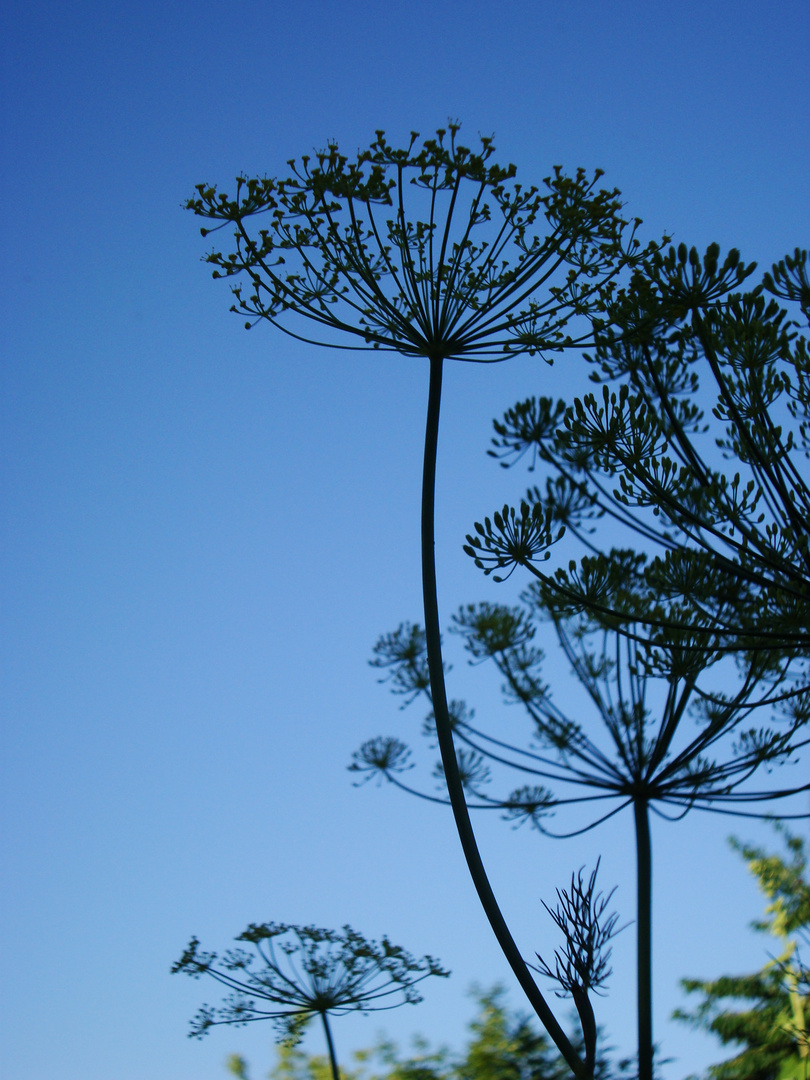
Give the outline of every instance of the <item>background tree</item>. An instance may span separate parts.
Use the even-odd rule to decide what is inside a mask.
[[[570,1069],[548,1038],[527,1015],[509,1009],[503,987],[496,986],[488,990],[473,990],[478,1012],[469,1025],[471,1037],[461,1053],[454,1053],[446,1046],[434,1047],[418,1036],[413,1041],[411,1051],[403,1051],[395,1042],[382,1038],[373,1047],[354,1052],[353,1067],[340,1073],[347,1080],[562,1080],[570,1076]],[[324,1080],[329,1074],[328,1060],[323,1056],[308,1054],[299,1047],[289,1047],[282,1044],[278,1049],[278,1059],[268,1075],[271,1080]],[[248,1080],[248,1070],[244,1059],[234,1054],[229,1060],[229,1069],[241,1080]],[[605,1080],[611,1074],[609,1063],[602,1057],[595,1074]],[[626,1066],[626,1062],[619,1065],[620,1073]]]
[[[277,1059],[275,1065],[266,1075],[274,1080],[334,1080],[328,1055],[308,1054],[297,1045],[293,1046],[288,1043],[281,1043],[276,1046]],[[250,1070],[247,1062],[241,1055],[233,1054],[228,1057],[226,1064],[227,1069],[240,1080],[250,1080]],[[342,1080],[358,1080],[358,1070],[348,1070],[343,1066],[339,1066],[339,1074]]]
[[[346,925],[341,932],[315,927],[272,923],[251,925],[235,940],[250,943],[254,949],[234,948],[221,956],[199,950],[199,941],[193,937],[180,959],[172,966],[172,973],[182,972],[196,978],[207,974],[230,992],[220,1006],[203,1005],[192,1023],[191,1037],[202,1037],[211,1027],[223,1024],[238,1026],[261,1020],[272,1020],[280,1031],[280,1041],[295,1046],[309,1020],[319,1016],[324,1031],[332,1080],[341,1080],[328,1016],[385,1010],[407,1003],[415,1004],[423,1000],[415,986],[430,976],[449,976],[431,955],[417,959],[384,937],[380,942],[369,941]]]
[[[804,839],[784,833],[788,858],[733,841],[733,846],[740,851],[769,901],[764,919],[752,922],[753,929],[776,936],[782,951],[756,973],[705,980],[692,978],[681,981],[686,992],[703,998],[693,1011],[677,1010],[674,1017],[718,1036],[723,1044],[742,1044],[743,1049],[730,1060],[710,1067],[708,1074],[713,1080],[806,1080],[810,1073],[810,974],[801,957],[800,944],[810,945],[810,882],[807,877],[806,849]],[[741,1009],[730,1006],[745,1002],[748,1007]]]
[[[484,138],[477,154],[457,141],[458,124],[451,124],[419,148],[415,132],[406,148],[394,149],[379,131],[375,142],[352,163],[332,144],[313,159],[304,156],[287,179],[237,177],[235,199],[203,183],[187,207],[208,220],[234,227],[235,250],[207,256],[217,277],[243,276],[234,287],[234,311],[249,316],[249,326],[262,319],[300,340],[342,348],[374,348],[428,361],[430,374],[423,471],[421,544],[427,654],[437,734],[450,801],[470,873],[497,940],[535,1011],[578,1077],[587,1071],[545,1000],[508,929],[486,875],[468,813],[453,742],[442,663],[434,548],[434,495],[443,363],[448,359],[493,363],[516,353],[539,354],[583,343],[566,329],[572,317],[594,312],[622,268],[639,256],[633,227],[622,219],[617,192],[598,189],[599,172],[590,180],[582,169],[571,179],[557,169],[544,182],[544,191],[514,182],[515,168],[494,165],[492,140]],[[265,228],[251,228],[256,216],[264,215]]]

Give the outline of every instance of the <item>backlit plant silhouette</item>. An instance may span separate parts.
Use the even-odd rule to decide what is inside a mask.
[[[275,1021],[284,1042],[291,1046],[298,1042],[308,1021],[317,1016],[322,1020],[334,1080],[340,1080],[334,1044],[328,1018],[354,1011],[367,1012],[391,1009],[406,1003],[415,1004],[423,1000],[415,986],[428,977],[449,975],[431,955],[417,959],[384,937],[380,942],[369,941],[346,925],[341,932],[316,927],[271,923],[250,926],[235,940],[253,945],[253,949],[231,949],[220,958],[213,952],[201,952],[197,938],[192,938],[179,961],[171,968],[173,973],[182,972],[196,978],[207,974],[231,992],[220,1006],[203,1005],[193,1021],[191,1037],[202,1037],[213,1025],[240,1025],[268,1019]]]
[[[809,708],[807,572],[810,495],[796,461],[807,453],[808,353],[787,312],[764,300],[761,287],[745,295],[727,295],[751,273],[733,252],[721,268],[714,247],[702,263],[685,249],[651,257],[628,289],[618,291],[598,332],[594,362],[601,378],[625,378],[617,392],[567,405],[542,398],[520,403],[497,422],[494,456],[509,466],[522,459],[550,467],[544,486],[530,488],[518,509],[506,506],[468,537],[468,553],[497,581],[524,566],[538,579],[515,608],[486,603],[461,609],[450,628],[462,634],[473,663],[492,660],[503,678],[507,701],[523,705],[532,724],[529,746],[477,722],[463,702],[450,705],[455,737],[462,744],[462,777],[473,807],[495,809],[553,835],[552,814],[573,803],[595,811],[584,825],[563,832],[573,836],[632,805],[636,829],[640,1076],[652,1074],[650,812],[675,818],[693,809],[763,817],[763,805],[807,789],[807,782],[765,789],[750,782],[758,769],[795,758],[807,742]],[[374,664],[387,672],[395,693],[430,696],[424,632],[406,623],[376,644]],[[547,621],[597,714],[596,726],[582,709],[561,708],[543,676],[542,653],[535,643],[538,621]],[[411,751],[398,739],[373,739],[359,750],[352,768],[438,801],[405,781]],[[696,396],[701,372],[716,382],[717,458],[734,457],[750,478],[727,477],[705,459],[712,447]],[[765,286],[810,312],[805,253],[797,253],[764,278]],[[622,525],[663,551],[660,557],[599,544]],[[514,768],[524,779],[522,786],[492,797],[485,788],[493,765]],[[586,553],[566,569],[543,566],[565,533]],[[547,784],[578,786],[582,792],[562,799]],[[699,309],[689,320],[688,296]]]
[[[597,865],[586,881],[582,869],[571,877],[570,889],[557,889],[557,906],[553,909],[543,901],[544,907],[563,935],[565,942],[564,948],[555,950],[555,965],[553,970],[539,953],[537,971],[558,984],[557,996],[571,995],[580,1019],[585,1050],[585,1066],[590,1074],[595,1071],[598,1030],[589,994],[602,992],[611,973],[610,962],[612,948],[609,943],[623,927],[617,929],[618,915],[607,910],[615,888],[606,896],[595,891],[599,863],[597,859]]]
[[[338,348],[383,350],[428,361],[430,373],[422,491],[422,562],[427,654],[437,733],[447,787],[464,853],[481,902],[502,949],[532,1005],[575,1074],[583,1075],[583,1063],[554,1017],[508,930],[488,881],[471,826],[454,747],[442,665],[434,554],[434,491],[443,363],[448,359],[494,363],[514,354],[542,355],[585,342],[568,327],[572,317],[591,314],[602,305],[619,270],[640,255],[632,226],[621,219],[618,192],[598,189],[599,172],[591,179],[581,170],[569,178],[556,168],[541,190],[514,182],[515,169],[494,164],[492,140],[484,137],[477,153],[457,142],[458,125],[452,124],[420,145],[415,133],[406,148],[392,148],[380,131],[369,149],[350,161],[335,145],[291,165],[288,179],[238,177],[233,198],[204,183],[187,207],[220,227],[233,225],[234,249],[228,254],[214,251],[207,257],[217,277],[235,278],[233,311],[248,316],[248,327],[263,319],[299,340]]]
[[[801,465],[810,451],[810,356],[799,326],[810,319],[810,288],[806,251],[797,251],[764,275],[762,284],[746,292],[737,291],[753,272],[733,249],[721,265],[717,244],[702,257],[684,246],[648,258],[614,297],[606,319],[599,324],[591,378],[605,384],[601,392],[567,404],[532,398],[510,409],[497,427],[495,454],[507,467],[526,454],[551,466],[557,483],[530,492],[519,512],[507,508],[468,537],[468,551],[486,573],[525,568],[558,595],[611,626],[634,625],[637,636],[651,646],[681,639],[684,648],[700,649],[705,638],[719,651],[769,655],[776,684],[784,684],[788,670],[796,685],[780,699],[805,713],[810,643],[810,490]],[[589,550],[575,562],[543,571],[552,537],[542,530],[551,515]],[[654,556],[612,550],[581,528],[588,518],[611,522],[653,549]],[[792,304],[790,309],[765,296],[767,291]]]
[[[551,471],[544,488],[531,488],[517,510],[508,506],[476,526],[466,548],[479,567],[499,580],[521,566],[537,579],[527,599],[548,613],[558,627],[573,620],[624,644],[627,688],[640,676],[660,679],[670,695],[680,683],[692,700],[691,714],[676,710],[642,752],[644,787],[625,788],[639,816],[644,802],[662,798],[686,811],[692,806],[742,813],[741,803],[777,799],[809,788],[808,783],[757,791],[745,784],[757,769],[794,758],[806,744],[810,702],[810,492],[800,463],[810,452],[810,358],[795,315],[810,316],[807,252],[795,251],[749,292],[737,291],[752,272],[733,250],[721,265],[716,244],[702,258],[682,245],[646,259],[628,285],[613,296],[605,319],[597,323],[592,378],[618,385],[567,404],[540,397],[517,404],[496,425],[495,455],[507,466],[528,455],[532,468],[539,460]],[[575,545],[567,564],[543,566],[565,531]],[[653,553],[607,546],[622,528]],[[579,759],[578,734],[573,728],[558,745],[567,755]],[[646,1080],[653,1070],[650,1030],[639,1040],[648,1047],[639,1074]],[[697,716],[698,726],[679,747],[674,738]],[[792,311],[765,297],[766,290],[794,305]],[[592,672],[572,660],[581,680],[587,685]],[[639,856],[639,909],[645,869]]]
[[[528,739],[521,742],[499,716],[497,725],[480,721],[463,700],[449,703],[455,738],[463,746],[459,753],[461,775],[471,809],[499,811],[516,826],[526,822],[547,836],[570,837],[589,830],[628,807],[633,809],[636,841],[639,1053],[642,1064],[652,1062],[652,857],[649,814],[677,820],[692,808],[764,817],[755,805],[802,789],[764,791],[747,784],[769,746],[772,760],[776,746],[750,729],[750,717],[759,706],[757,670],[752,664],[732,695],[710,693],[698,683],[718,659],[703,638],[704,650],[660,650],[655,670],[645,666],[645,651],[635,639],[605,629],[584,614],[562,616],[539,585],[524,593],[524,606],[510,608],[489,603],[463,607],[454,618],[450,630],[460,635],[474,665],[490,661],[501,675],[506,703],[521,706],[529,722]],[[418,625],[404,624],[378,641],[372,663],[408,705],[420,695],[432,705],[424,632]],[[410,748],[400,739],[379,737],[362,744],[350,767],[363,781],[378,776],[411,793],[438,803],[447,800],[415,785],[408,775],[415,765]],[[540,622],[551,621],[562,651],[588,697],[564,706],[544,677],[544,654],[535,642]],[[492,793],[493,784],[506,770],[519,778],[519,785]],[[423,724],[423,734],[433,739],[432,711]],[[561,812],[574,819],[558,824]],[[729,671],[721,667],[723,681],[729,682]],[[588,1014],[578,1007],[584,1025]]]

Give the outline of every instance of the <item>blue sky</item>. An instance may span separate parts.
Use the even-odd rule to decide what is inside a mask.
[[[366,662],[378,635],[419,614],[418,503],[426,371],[419,364],[381,356],[334,354],[283,341],[267,326],[244,333],[223,285],[211,282],[195,220],[180,207],[197,182],[284,171],[286,160],[335,140],[352,153],[383,128],[394,142],[460,118],[466,138],[495,133],[499,156],[535,182],[554,166],[603,168],[651,237],[667,231],[699,248],[714,240],[765,266],[808,240],[809,16],[805,2],[759,3],[527,2],[301,3],[10,3],[1,19],[4,91],[2,244],[3,572],[3,1074],[11,1080],[215,1080],[229,1051],[244,1052],[260,1075],[272,1062],[271,1031],[215,1031],[200,1045],[185,1039],[186,1024],[208,988],[167,974],[191,934],[220,947],[252,920],[344,924],[441,957],[454,978],[427,991],[427,1005],[387,1015],[385,1028],[403,1040],[416,1031],[458,1045],[471,1010],[467,986],[510,980],[468,884],[449,815],[390,790],[353,789],[344,767],[362,739],[385,732],[406,735],[422,715],[401,714]],[[665,1021],[678,1001],[677,978],[760,966],[766,946],[745,930],[761,903],[738,858],[724,845],[730,822],[698,816],[655,832],[656,1018],[675,1080],[717,1058],[714,1045]],[[507,595],[477,572],[460,548],[473,519],[522,491],[524,476],[505,477],[485,456],[493,417],[530,392],[574,393],[585,374],[573,356],[551,369],[528,359],[494,367],[456,366],[448,373],[440,454],[438,551],[441,608]],[[598,853],[623,915],[632,916],[631,822],[620,817],[582,841],[560,844],[482,822],[481,845],[519,940],[529,954],[548,939],[540,899]],[[616,973],[601,1018],[621,1046],[632,1043],[632,939],[615,945]],[[457,657],[450,691],[496,706],[498,687]],[[369,1044],[379,1026],[372,1018],[336,1023],[338,1051]],[[743,822],[740,836],[768,836]]]

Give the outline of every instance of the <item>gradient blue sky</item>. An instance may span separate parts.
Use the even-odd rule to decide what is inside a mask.
[[[250,921],[346,923],[440,957],[455,975],[428,991],[427,1005],[386,1015],[386,1030],[459,1044],[471,1008],[466,987],[510,979],[469,886],[448,814],[389,790],[353,789],[344,765],[365,737],[410,731],[422,715],[401,714],[366,662],[378,634],[419,615],[418,494],[426,372],[418,363],[300,348],[262,326],[247,335],[204,266],[196,221],[179,207],[200,180],[229,183],[238,172],[283,173],[286,160],[336,139],[352,152],[383,128],[395,142],[459,117],[468,140],[487,133],[527,182],[546,176],[552,165],[602,167],[652,237],[665,231],[701,247],[713,240],[765,265],[808,240],[809,13],[806,3],[557,0],[369,2],[8,2],[1,20],[5,109],[2,132],[3,597],[3,1077],[20,1080],[221,1080],[227,1052],[244,1052],[260,1076],[272,1061],[271,1031],[215,1031],[200,1045],[184,1038],[188,1019],[210,989],[167,973],[191,933],[222,946]],[[762,905],[738,858],[724,846],[730,822],[698,815],[655,832],[656,1018],[674,1080],[718,1057],[707,1039],[667,1024],[680,977],[760,966],[766,945],[745,930]],[[572,393],[583,381],[583,366],[573,357],[551,370],[535,361],[449,371],[440,455],[438,551],[442,610],[505,593],[477,573],[460,548],[472,520],[522,491],[524,476],[505,477],[485,456],[493,415],[533,391]],[[487,821],[480,835],[496,888],[527,954],[549,943],[540,899],[598,853],[623,915],[632,917],[631,822],[620,817],[581,841],[558,844]],[[633,1043],[632,936],[616,942],[614,987],[600,1017],[623,1048]],[[451,691],[494,706],[498,688],[457,658]],[[379,1025],[371,1018],[336,1023],[339,1052],[370,1043]],[[768,835],[743,823],[740,836]]]

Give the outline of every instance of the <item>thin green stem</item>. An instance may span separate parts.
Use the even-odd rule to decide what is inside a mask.
[[[529,1001],[554,1042],[577,1078],[587,1080],[585,1067],[544,999],[519,951],[497,903],[483,865],[469,816],[455,752],[444,678],[436,584],[434,526],[435,482],[443,361],[440,356],[430,359],[430,381],[425,443],[422,497],[422,569],[426,640],[431,692],[438,740],[447,788],[461,844],[476,891],[498,942]]]
[[[326,1012],[322,1012],[321,1015],[326,1038],[333,1080],[340,1080],[338,1065],[333,1042]]]
[[[643,798],[635,798],[634,804],[637,862],[637,981],[638,1009],[638,1080],[653,1080],[652,983],[651,916],[652,882],[652,868],[648,802]]]

